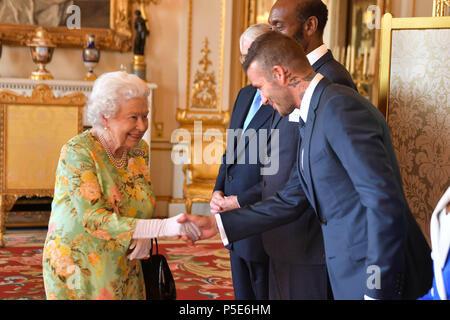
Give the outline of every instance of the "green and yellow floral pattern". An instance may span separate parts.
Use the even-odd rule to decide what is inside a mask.
[[[145,299],[144,285],[139,261],[130,261],[127,257],[133,233],[138,219],[148,219],[152,217],[155,200],[154,193],[150,182],[148,146],[143,139],[138,146],[129,151],[128,166],[122,169],[117,169],[111,164],[103,147],[88,130],[72,139],[62,148],[56,175],[55,190],[48,232],[43,253],[43,275],[47,299]]]

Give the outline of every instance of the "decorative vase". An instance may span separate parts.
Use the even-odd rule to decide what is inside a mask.
[[[30,48],[33,62],[38,65],[38,68],[31,74],[30,78],[34,80],[46,80],[53,79],[53,77],[47,69],[46,71],[45,65],[51,61],[55,46],[51,40],[47,31],[43,28],[39,27],[31,40],[28,45]]]
[[[88,71],[84,79],[86,81],[93,81],[97,79],[97,77],[93,70],[98,63],[100,58],[100,50],[97,49],[95,45],[95,36],[93,35],[89,35],[88,42],[87,46],[83,49],[83,60],[84,64],[88,69]]]
[[[132,68],[132,72],[130,73],[134,74],[143,80],[146,81],[146,68],[145,57],[142,55],[136,55],[135,53],[134,58],[131,66]]]

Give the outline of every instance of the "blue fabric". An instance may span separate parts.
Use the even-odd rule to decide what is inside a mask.
[[[243,127],[243,131],[241,132],[245,132],[255,115],[258,111],[261,106],[261,94],[259,88],[256,93],[251,107],[248,113],[245,121]]]
[[[230,252],[230,260],[232,275],[232,279],[235,297],[235,300],[268,300],[269,294],[269,279],[268,281],[269,265],[265,262],[253,262],[241,257],[232,250]]]
[[[445,290],[447,294],[447,299],[449,299],[450,291],[450,254],[447,258],[447,259],[446,263],[442,271],[443,275],[444,283]],[[417,299],[420,300],[441,300],[441,298],[439,295],[436,284],[436,279],[434,278],[433,282],[433,286],[427,294],[421,298]]]

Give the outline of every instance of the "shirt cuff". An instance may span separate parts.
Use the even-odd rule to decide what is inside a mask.
[[[364,295],[364,300],[378,300],[373,298],[372,298],[366,295]]]
[[[220,236],[222,240],[224,246],[226,246],[230,243],[229,242],[224,229],[220,214],[216,214],[215,216],[218,229],[219,229]]]

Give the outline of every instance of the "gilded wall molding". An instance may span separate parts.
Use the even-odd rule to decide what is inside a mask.
[[[96,38],[96,43],[101,50],[109,50],[125,52],[132,50],[132,16],[131,4],[129,0],[110,0],[110,29],[92,28],[70,29],[66,27],[52,27],[44,26],[49,33],[50,40],[58,47],[69,48],[82,48],[85,44],[88,35],[94,34]],[[0,26],[0,38],[3,44],[18,46],[26,46],[32,37],[38,26],[34,25],[16,25],[4,24]]]
[[[189,127],[193,126],[194,122],[198,121],[202,122],[203,127],[207,127],[209,126],[213,127],[217,127],[225,129],[228,125],[230,120],[230,113],[226,111],[222,111],[219,113],[215,112],[207,114],[204,112],[190,112],[185,109],[181,109],[177,108],[177,121],[184,127]]]
[[[1,211],[1,205],[2,207],[1,198],[1,190],[4,190],[4,181],[3,183],[4,171],[3,164],[5,160],[5,150],[0,150],[0,202],[0,213]],[[4,146],[5,138],[4,140],[5,121],[4,116],[5,118],[5,113],[4,108],[3,108],[0,103],[0,149],[2,145],[3,146]],[[0,102],[2,99],[0,94],[0,96]],[[2,231],[0,226],[0,232]]]
[[[177,120],[182,126],[191,124],[195,121],[203,121],[207,125],[227,126],[230,118],[228,111],[222,112],[223,96],[223,83],[225,48],[225,33],[226,5],[227,0],[220,0],[220,18],[221,16],[219,40],[220,44],[219,81],[216,81],[215,71],[208,71],[208,68],[214,64],[208,59],[211,52],[209,48],[209,40],[206,36],[201,51],[202,55],[202,59],[198,62],[197,69],[193,82],[191,81],[192,59],[192,49],[193,45],[192,41],[193,5],[193,0],[189,0],[188,5],[187,49],[186,82],[186,107],[177,109]]]
[[[433,0],[433,17],[437,17],[446,16],[447,13],[450,6],[450,0]]]
[[[81,93],[73,93],[62,97],[56,98],[53,92],[49,86],[45,84],[40,84],[36,86],[31,95],[31,97],[26,97],[19,94],[15,92],[7,90],[0,91],[0,103],[14,103],[34,105],[35,104],[58,105],[65,105],[84,106],[86,103],[86,96]]]
[[[187,65],[186,72],[186,99],[185,108],[189,108],[188,107],[190,103],[190,91],[191,67],[192,45],[192,8],[193,4],[192,1],[194,0],[188,0],[188,14],[187,47],[187,54],[186,67]]]
[[[195,73],[192,92],[192,98],[190,106],[190,109],[217,109],[216,79],[214,71],[210,72],[208,70],[212,63],[208,55],[212,52],[209,48],[209,42],[208,38],[205,38],[203,47],[201,51],[202,57],[198,64],[199,69]]]
[[[221,13],[220,36],[220,54],[219,77],[219,112],[223,111],[222,110],[223,98],[223,93],[224,71],[225,49],[225,35],[226,27],[225,29],[226,19],[226,4],[227,0],[221,0]]]

